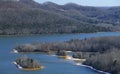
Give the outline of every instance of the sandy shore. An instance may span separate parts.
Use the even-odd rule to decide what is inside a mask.
[[[68,53],[73,52],[71,51],[64,51]]]
[[[14,53],[18,53],[19,52],[15,49],[14,48],[12,52]]]
[[[65,60],[70,60],[71,58],[71,56],[67,56],[69,55],[65,56],[57,56],[60,58],[67,59]]]

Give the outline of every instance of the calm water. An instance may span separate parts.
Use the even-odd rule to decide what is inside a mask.
[[[55,56],[51,56],[43,54],[31,54],[27,55],[29,56],[36,59],[40,60],[40,61],[45,67],[45,69],[37,71],[26,71],[18,70],[12,62],[19,56],[21,55],[19,54],[15,54],[11,53],[11,51],[16,45],[20,44],[36,42],[50,42],[63,41],[67,41],[67,40],[80,38],[81,39],[93,37],[108,36],[120,36],[120,32],[103,32],[105,33],[100,33],[78,34],[64,34],[60,35],[60,34],[51,35],[47,35],[31,36],[0,36],[0,74],[101,74],[99,73],[94,71],[88,68],[80,66],[75,65],[72,61],[65,60],[61,59],[59,59]]]

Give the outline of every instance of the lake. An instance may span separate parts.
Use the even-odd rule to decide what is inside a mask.
[[[11,63],[18,57],[22,55],[21,54],[17,54],[11,53],[12,49],[17,45],[22,44],[36,42],[50,42],[63,41],[67,41],[71,39],[79,39],[77,38],[81,39],[94,37],[109,36],[120,36],[120,32],[103,32],[99,33],[95,33],[81,34],[60,34],[46,35],[42,35],[26,36],[0,36],[0,56],[1,60],[0,61],[0,73],[3,74],[101,74],[89,68],[81,66],[75,65],[75,63],[73,61],[60,59],[55,56],[43,54],[27,54],[28,56],[33,58],[39,60],[43,66],[44,66],[46,67],[42,70],[34,71],[25,71],[17,69],[15,65]]]

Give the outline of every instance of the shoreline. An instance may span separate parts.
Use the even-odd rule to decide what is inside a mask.
[[[58,58],[62,58],[68,60],[70,60],[72,57],[68,55],[64,56],[57,56]]]
[[[80,66],[86,67],[98,72],[106,74],[112,74],[104,71],[102,71],[94,68],[94,67],[82,64]]]
[[[24,68],[19,65],[14,61],[13,64],[15,64],[17,68],[19,68],[20,70],[24,70],[22,69]]]
[[[13,64],[15,64],[18,69],[23,70],[30,70],[28,71],[36,70],[40,70],[44,68],[44,66],[40,66],[39,68],[24,68],[22,67],[14,61]]]
[[[82,63],[87,60],[85,59],[83,59],[73,58],[71,59],[75,62],[82,62]]]
[[[71,59],[68,59],[73,61],[75,65],[80,66],[86,67],[91,69],[100,73],[108,74],[112,74],[107,72],[106,72],[96,69],[91,66],[85,65],[80,62],[75,62],[75,60],[77,60],[81,61],[81,59],[72,58],[71,56]],[[84,59],[84,61],[85,61],[85,60]]]
[[[45,33],[41,34],[20,34],[12,35],[14,34],[8,35],[0,35],[1,36],[34,36],[47,35],[54,35],[58,34],[58,35],[71,34],[89,34],[94,33],[92,34],[97,33],[95,34],[100,33],[113,32],[120,32],[120,31],[105,31],[107,32],[103,31],[99,31],[101,32],[93,32],[81,33],[52,33],[46,34],[48,33],[44,34]]]
[[[12,53],[14,53],[18,54],[19,53],[15,48],[14,50],[13,48]]]
[[[53,53],[51,52],[19,52],[15,49],[14,48],[11,52],[11,53],[20,54],[46,54],[51,55]]]
[[[68,53],[73,52],[71,51],[64,51]]]
[[[85,65],[79,62],[75,62],[78,61],[84,62],[86,59],[80,59],[74,58],[70,56],[58,56],[58,58],[62,58],[68,60],[72,60],[75,64],[76,65],[86,67],[98,72],[106,74],[112,74],[110,73],[99,70],[96,69],[91,66]],[[15,62],[12,63],[15,64],[19,69],[24,70],[31,70],[29,69],[25,69],[23,68]],[[13,49],[13,53],[14,53],[18,54],[19,52],[17,50]],[[42,68],[44,68],[43,65]],[[72,51],[67,51],[70,52]],[[56,56],[58,55],[53,55]]]

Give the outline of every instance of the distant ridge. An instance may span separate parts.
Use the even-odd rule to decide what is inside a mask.
[[[3,1],[21,1],[19,0],[0,0]]]
[[[9,0],[5,1],[7,2],[0,2],[0,34],[5,34],[9,35],[18,34],[39,34],[64,33],[86,33],[91,32],[110,31],[120,31],[120,12],[120,7],[115,7],[105,8],[95,7],[83,6],[71,3],[66,4],[64,5],[60,5],[50,2],[46,2],[42,4],[40,4],[36,2],[33,0],[20,0],[16,2],[13,1],[9,2]]]

